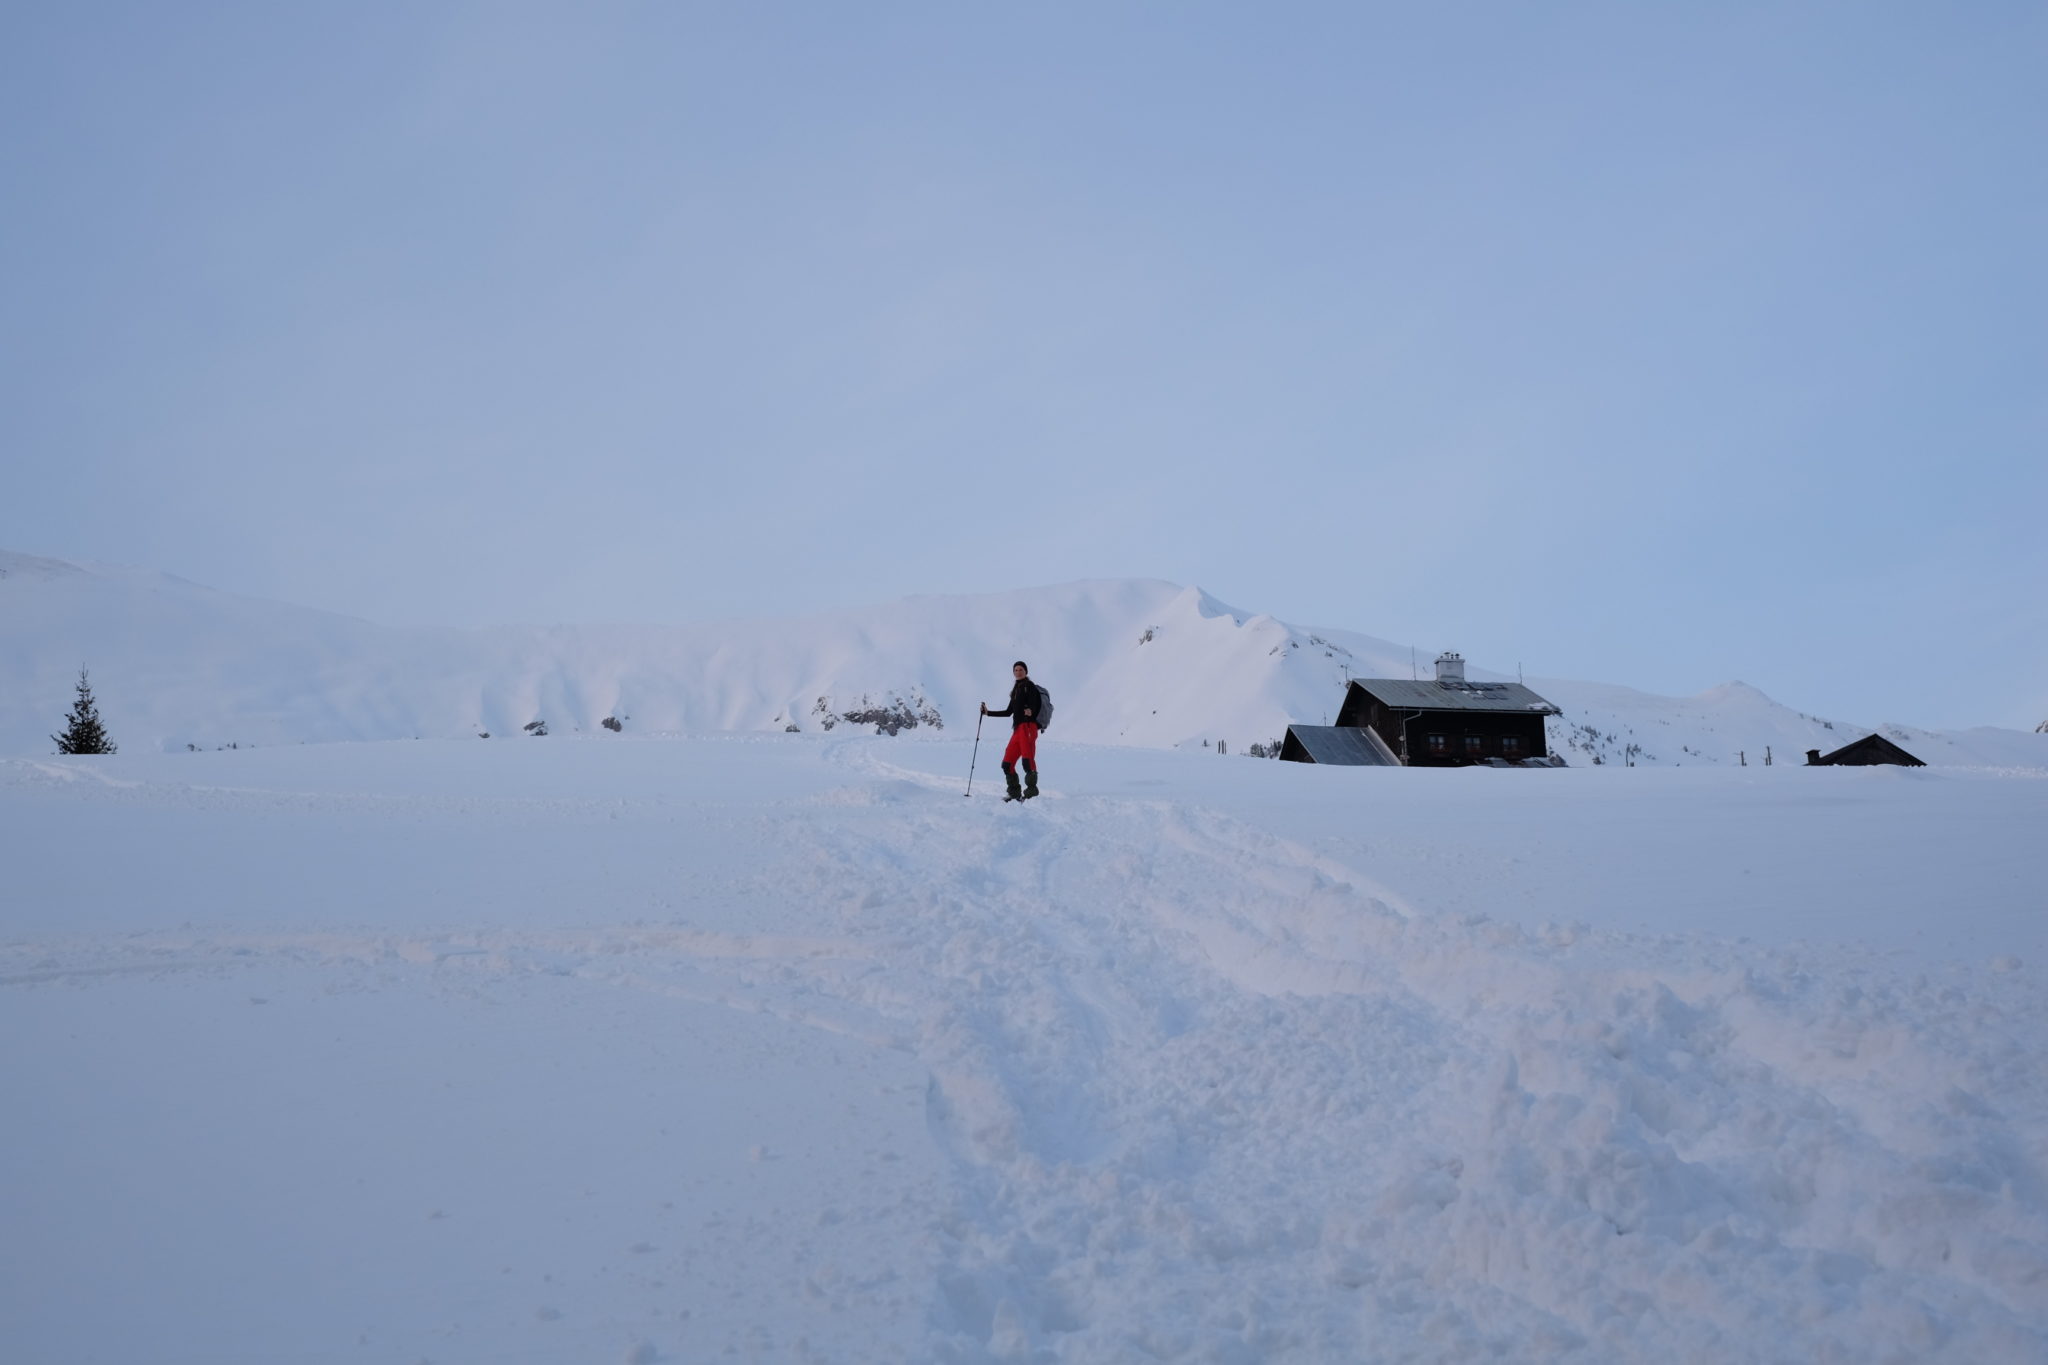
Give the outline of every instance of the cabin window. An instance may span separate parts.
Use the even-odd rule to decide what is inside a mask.
[[[1443,734],[1431,734],[1426,737],[1429,755],[1439,757],[1447,755],[1449,750],[1448,737]]]
[[[1503,736],[1502,741],[1502,752],[1504,756],[1515,757],[1520,755],[1522,748],[1521,738],[1515,736]]]
[[[1474,757],[1481,756],[1483,741],[1481,736],[1467,734],[1464,738],[1464,749],[1467,756]]]

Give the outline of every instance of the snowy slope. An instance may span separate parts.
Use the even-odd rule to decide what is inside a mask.
[[[1943,732],[1890,723],[1874,725],[1808,715],[1781,705],[1750,685],[1733,681],[1685,698],[1662,697],[1608,684],[1533,678],[1530,685],[1563,708],[1564,714],[1548,722],[1552,747],[1572,762],[1634,763],[1640,766],[1731,765],[1773,763],[1803,764],[1809,748],[1826,754],[1872,732],[1884,734],[1930,765],[2048,767],[2048,749],[2037,735],[1993,727]]]
[[[1022,656],[1057,697],[1057,734],[1070,741],[1195,748],[1221,740],[1235,753],[1279,737],[1291,721],[1321,723],[1336,711],[1347,675],[1405,677],[1421,652],[1346,630],[1307,630],[1233,609],[1198,589],[1150,580],[1092,581],[983,596],[921,597],[825,617],[677,627],[580,626],[479,631],[391,629],[340,616],[215,592],[162,574],[0,554],[0,753],[48,752],[80,665],[90,666],[107,728],[124,747],[169,750],[389,738],[519,735],[537,721],[554,733],[594,732],[611,716],[632,732],[783,731],[909,723],[920,733],[973,726],[977,702],[1005,697],[1009,660]],[[1800,715],[1737,683],[1681,700],[1596,684],[1535,680],[1567,713],[1553,724],[1553,743],[1572,760],[1652,766],[1758,761],[1767,744],[1782,762],[1859,737],[1868,727]],[[2048,766],[2048,737],[2000,731],[1937,735],[1888,727],[1885,731],[1932,763]]]
[[[221,753],[0,760],[0,1093],[0,1341],[39,1365],[244,1361],[1451,1361],[1901,1360],[2016,1365],[2048,1359],[2048,988],[2037,833],[2048,818],[2048,776],[1975,770],[1581,769],[1552,773],[1316,769],[1128,747],[1048,745],[1048,796],[1020,808],[960,795],[971,742],[780,734],[650,739],[632,734],[531,743],[340,744]]]

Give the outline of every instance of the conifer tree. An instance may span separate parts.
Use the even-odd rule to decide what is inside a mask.
[[[117,748],[108,738],[97,713],[86,670],[82,668],[78,682],[76,699],[67,720],[67,729],[63,734],[52,736],[60,754],[114,754]]]

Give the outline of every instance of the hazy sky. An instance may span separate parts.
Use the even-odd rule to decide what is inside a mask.
[[[2048,6],[2021,4],[685,4],[179,3],[9,4],[0,52],[0,548],[159,567],[214,586],[399,623],[709,620],[1113,575],[1195,582],[1238,607],[1463,652],[1477,663],[1686,693],[1738,677],[1801,709],[1874,722],[2034,725],[2048,698]]]

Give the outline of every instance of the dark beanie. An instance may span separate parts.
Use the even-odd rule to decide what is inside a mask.
[[[1028,674],[1028,665],[1022,660],[1016,660],[1013,665],[1015,667],[1024,668]]]

